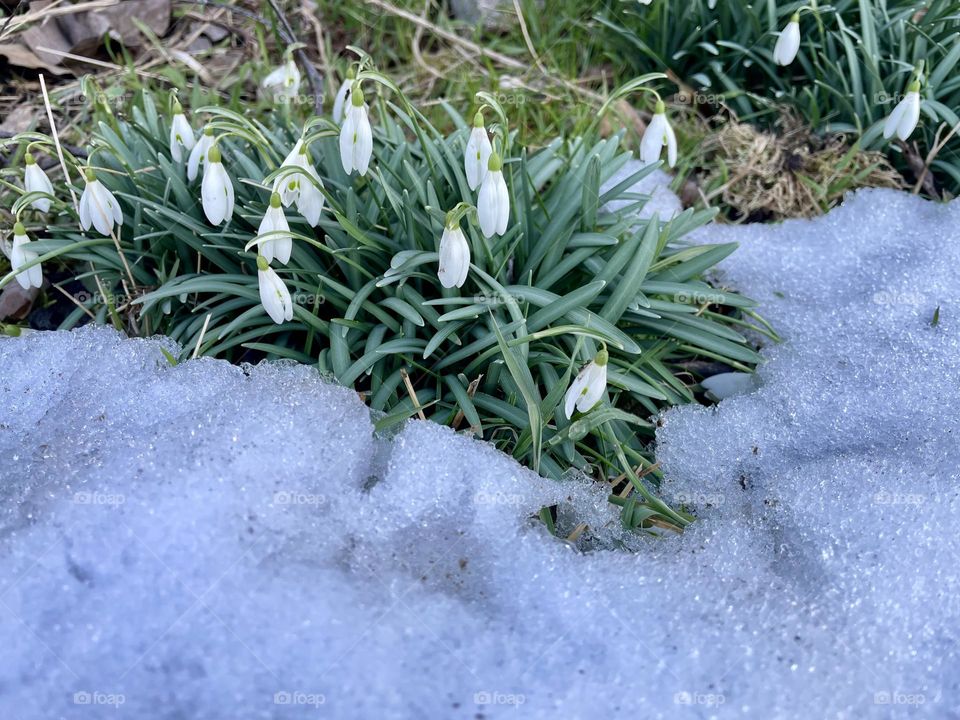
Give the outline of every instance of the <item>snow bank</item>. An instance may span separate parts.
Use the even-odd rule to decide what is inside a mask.
[[[601,487],[543,482],[488,446],[427,423],[413,422],[393,439],[375,439],[365,408],[351,392],[322,382],[311,369],[280,364],[241,369],[207,359],[169,367],[157,341],[122,340],[109,329],[90,329],[0,341],[0,717],[277,718],[900,717],[955,717],[960,713],[958,473],[958,291],[960,205],[935,206],[902,194],[864,191],[825,219],[773,227],[703,229],[709,240],[739,239],[744,245],[722,268],[723,279],[757,298],[788,342],[770,349],[756,389],[708,409],[689,407],[667,412],[659,437],[670,497],[697,505],[701,518],[683,537],[641,542],[639,552],[581,551],[551,538],[532,518],[542,505],[559,501],[610,540],[618,531]]]

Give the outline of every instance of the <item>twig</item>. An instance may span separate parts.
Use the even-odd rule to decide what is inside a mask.
[[[64,178],[72,198],[75,210],[79,215],[79,204],[75,193],[73,189],[68,169],[64,158],[63,151],[60,141],[49,98],[45,83],[44,75],[40,72],[38,76],[52,137],[54,141]]]
[[[408,394],[413,402],[414,406],[417,410],[419,418],[422,420],[426,420],[426,418],[421,405],[407,373],[406,370],[401,368],[400,373],[403,381],[407,390]]]
[[[543,64],[533,45],[525,20],[519,0],[512,0],[521,31],[523,37],[528,50],[538,68],[544,76],[549,76],[549,73]]]
[[[321,115],[323,111],[324,87],[322,78],[302,47],[293,52],[306,74],[314,95],[314,110],[316,115]],[[282,30],[281,35],[286,35],[285,40],[291,44],[298,42],[296,34],[276,0],[269,0],[269,4],[277,18]]]
[[[208,313],[206,316],[198,338],[196,345],[190,359],[196,359],[200,351],[201,345],[210,322],[213,313]]]
[[[925,187],[931,195],[936,196],[936,188],[933,184],[932,177],[928,175],[931,164],[946,144],[960,129],[960,122],[950,129],[948,133],[940,140],[940,134],[942,127],[938,128],[934,143],[924,162],[923,167],[920,173],[916,184],[913,189],[913,194],[918,194],[921,187]],[[929,192],[932,188],[933,192]]]

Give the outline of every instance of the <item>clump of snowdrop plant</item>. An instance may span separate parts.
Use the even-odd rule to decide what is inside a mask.
[[[25,193],[17,202],[16,244],[23,262],[0,283],[17,282],[33,257],[75,268],[78,280],[103,290],[80,299],[64,328],[95,318],[133,334],[165,333],[182,344],[184,357],[197,353],[238,362],[280,357],[310,364],[327,376],[358,391],[384,429],[417,415],[488,440],[545,476],[561,479],[576,469],[608,483],[628,528],[680,530],[692,517],[657,498],[658,473],[651,458],[652,415],[665,406],[695,400],[686,367],[697,357],[750,373],[760,357],[739,331],[745,326],[768,332],[752,311],[753,301],[703,282],[702,274],[734,250],[734,245],[691,246],[685,235],[711,218],[713,212],[688,210],[673,219],[638,219],[643,200],[629,189],[657,166],[653,163],[603,191],[599,188],[633,156],[621,149],[622,136],[559,138],[538,151],[517,146],[508,116],[492,94],[478,93],[468,124],[451,109],[457,132],[443,136],[416,111],[396,85],[361,53],[348,89],[342,126],[332,118],[272,114],[265,121],[216,106],[192,108],[190,119],[201,132],[184,168],[186,130],[176,112],[160,112],[150,93],[144,93],[128,117],[97,108],[83,177],[55,178],[50,224],[29,214],[40,193]],[[6,141],[53,154],[51,141],[36,133]],[[84,194],[78,213],[69,197],[67,185]],[[631,90],[665,77],[652,74],[631,83]],[[669,133],[654,137],[671,155]],[[615,212],[603,209],[614,200],[629,201]]]

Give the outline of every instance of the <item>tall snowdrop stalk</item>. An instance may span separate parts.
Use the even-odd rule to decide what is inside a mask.
[[[565,396],[564,412],[567,419],[571,418],[575,409],[582,413],[589,412],[602,398],[606,389],[607,375],[608,353],[605,347],[596,354],[595,358],[582,369],[572,383]]]
[[[790,65],[795,59],[799,49],[801,40],[799,22],[799,12],[792,15],[790,20],[780,34],[775,45],[773,56],[775,61],[778,65],[785,66]]]
[[[349,68],[346,74],[346,78],[340,87],[335,97],[332,112],[332,118],[335,124],[339,125],[343,122],[344,116],[345,105],[349,97],[355,78],[355,73],[353,68]]]
[[[640,146],[640,160],[648,165],[659,160],[663,146],[667,146],[667,160],[669,167],[674,167],[677,159],[677,141],[673,130],[665,114],[665,104],[659,98],[656,103],[654,114],[643,135]]]
[[[222,163],[222,157],[219,148],[215,145],[208,151],[201,187],[201,202],[207,220],[214,225],[219,225],[225,221],[229,222],[232,216],[234,208],[234,189],[231,181]]]
[[[25,265],[37,259],[37,253],[28,248],[31,242],[23,225],[18,221],[14,226],[12,247],[10,254],[11,267],[15,272]],[[39,263],[16,274],[16,280],[23,289],[38,288],[42,287],[42,269]]]
[[[470,248],[459,223],[459,218],[454,218],[454,213],[452,212],[447,215],[447,220],[440,240],[438,276],[442,286],[446,288],[462,287],[468,275],[470,263]]]
[[[170,154],[174,161],[178,163],[183,161],[183,151],[191,151],[196,145],[196,141],[193,130],[183,112],[182,105],[174,99],[173,113],[170,132]]]
[[[269,264],[266,258],[262,255],[258,255],[257,259],[259,292],[262,305],[272,320],[278,324],[292,320],[293,314],[293,308],[291,296],[286,286]]]
[[[477,206],[478,219],[483,235],[488,238],[495,234],[502,235],[506,232],[510,211],[510,196],[502,172],[502,161],[498,152],[492,152],[489,157],[487,165],[487,172],[481,182]]]
[[[258,237],[270,236],[259,243],[259,251],[269,264],[275,257],[282,264],[288,264],[292,251],[292,237],[289,233],[289,225],[282,208],[280,195],[274,191],[271,196],[269,206],[264,215],[258,229]]]
[[[470,190],[476,190],[480,185],[487,172],[489,158],[492,152],[492,146],[485,128],[482,114],[478,111],[474,118],[474,125],[466,145],[464,160],[466,177]]]
[[[339,137],[339,145],[342,165],[346,173],[350,174],[355,170],[362,176],[367,173],[372,153],[372,134],[363,93],[358,81],[355,81]]]
[[[85,172],[86,185],[79,202],[79,217],[81,228],[86,232],[93,226],[102,236],[110,236],[114,225],[121,226],[123,222],[122,211],[118,202],[112,193],[100,183],[92,169],[88,168]]]
[[[31,202],[31,206],[41,212],[49,212],[54,191],[52,183],[47,175],[36,162],[34,156],[28,151],[25,156],[24,186],[25,192],[40,192],[52,197],[37,198]]]
[[[895,107],[885,121],[883,129],[883,137],[888,140],[895,134],[902,141],[906,141],[918,124],[920,113],[920,79],[914,79],[907,88],[907,93]]]
[[[209,150],[213,147],[215,140],[213,129],[208,127],[204,129],[203,133],[192,149],[188,159],[187,170],[187,177],[189,181],[195,180],[198,174],[199,169],[201,162],[205,163]]]

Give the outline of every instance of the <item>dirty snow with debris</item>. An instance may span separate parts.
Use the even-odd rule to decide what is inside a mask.
[[[125,340],[106,328],[0,340],[0,716],[7,718],[492,718],[693,717],[820,718],[957,717],[960,712],[960,523],[958,519],[960,331],[960,204],[941,206],[889,191],[865,191],[823,219],[762,227],[704,228],[700,240],[742,242],[717,278],[757,299],[786,342],[768,349],[756,383],[712,408],[685,407],[666,412],[658,437],[668,499],[696,505],[700,519],[682,537],[640,542],[638,551],[580,551],[548,536],[530,516],[555,501],[602,533],[617,533],[616,516],[597,487],[540,480],[484,443],[414,420],[393,439],[375,439],[366,409],[352,392],[323,382],[311,369],[280,364],[241,368],[205,358],[170,367],[159,350],[168,340]]]

